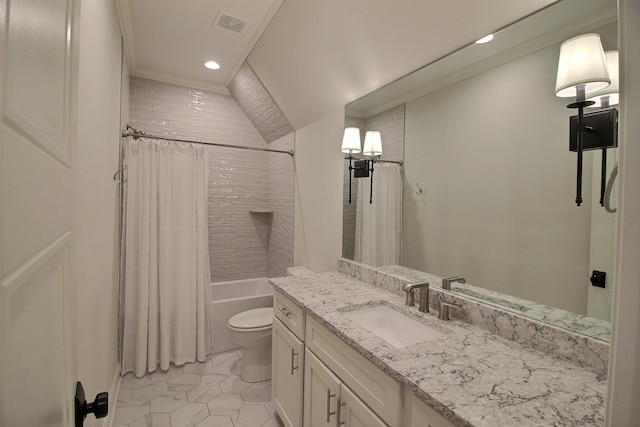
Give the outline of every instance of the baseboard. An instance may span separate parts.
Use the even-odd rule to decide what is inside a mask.
[[[112,382],[111,388],[109,392],[109,408],[107,417],[104,418],[102,426],[105,427],[114,427],[116,415],[116,408],[119,397],[120,386],[121,382],[121,367],[119,362],[116,367]]]

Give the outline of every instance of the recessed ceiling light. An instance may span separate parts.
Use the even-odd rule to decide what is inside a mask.
[[[220,65],[217,62],[213,61],[208,61],[205,63],[205,67],[209,69],[214,70],[220,69]]]
[[[491,41],[492,39],[493,41],[493,34],[490,34],[480,39],[475,42],[477,44],[483,44]]]

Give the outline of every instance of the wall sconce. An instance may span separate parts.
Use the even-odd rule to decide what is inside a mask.
[[[351,203],[352,199],[352,170],[354,178],[364,178],[369,177],[371,171],[371,180],[370,203],[372,203],[373,174],[374,171],[373,160],[362,159],[353,161],[353,154],[357,154],[361,152],[360,139],[360,129],[356,127],[345,127],[341,151],[349,155],[349,198],[348,202]],[[372,157],[382,155],[382,149],[381,136],[379,131],[367,131],[365,135],[365,146],[363,154]]]
[[[371,172],[370,199],[370,203],[372,203],[373,183],[374,161],[373,157],[380,156],[382,155],[382,146],[381,135],[380,131],[366,131],[365,138],[363,154],[373,158],[370,160],[365,160],[366,164],[366,168]]]
[[[582,202],[582,175],[584,140],[587,134],[591,136],[595,146],[588,149],[604,148],[606,141],[601,141],[600,130],[585,123],[584,108],[595,104],[595,101],[586,101],[586,95],[603,89],[610,85],[611,81],[607,68],[606,61],[599,34],[591,33],[571,38],[561,44],[556,83],[556,96],[563,97],[576,97],[576,102],[569,104],[567,108],[578,109],[578,117],[570,122],[575,122],[575,126],[570,124],[571,131],[570,146],[572,152],[571,141],[575,136],[575,150],[577,154],[576,203],[579,207]]]
[[[619,104],[619,64],[618,66],[619,59],[617,50],[613,50],[611,51],[606,51],[605,56],[608,73],[611,83],[608,87],[595,92],[591,93],[586,101],[593,101],[596,103],[589,107],[598,108],[607,108]]]
[[[351,203],[352,198],[352,194],[351,171],[355,169],[352,165],[353,156],[351,155],[360,153],[361,151],[360,129],[356,127],[347,127],[344,131],[343,139],[341,149],[342,153],[348,153],[349,157],[349,198],[348,202]],[[359,168],[355,171],[358,172]],[[368,177],[368,171],[367,174]]]
[[[607,87],[591,94],[587,101],[592,101],[596,103],[589,107],[602,109],[603,110],[585,115],[585,123],[603,131],[603,137],[608,138],[608,141],[600,142],[598,146],[602,146],[601,165],[601,173],[600,206],[605,206],[605,200],[607,172],[607,148],[613,148],[617,147],[617,110],[609,107],[619,104],[619,78],[618,51],[605,51],[605,57],[609,76],[611,80],[611,84]],[[586,140],[583,149],[592,145]],[[599,123],[589,123],[597,120]]]

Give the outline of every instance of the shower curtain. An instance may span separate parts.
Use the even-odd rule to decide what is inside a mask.
[[[358,195],[356,211],[356,236],[354,260],[373,266],[400,264],[401,243],[402,183],[399,164],[387,163],[380,163],[375,165],[373,191],[373,203],[369,203],[369,197],[371,185],[370,179],[364,178],[358,179]]]
[[[202,145],[160,141],[146,138],[136,140],[130,137],[125,146],[125,160],[128,174],[125,186],[125,200],[123,250],[123,309],[122,373],[133,372],[138,377],[158,369],[167,370],[171,364],[180,365],[189,362],[204,361],[211,348],[209,329],[208,299],[210,276],[208,251],[206,154]]]

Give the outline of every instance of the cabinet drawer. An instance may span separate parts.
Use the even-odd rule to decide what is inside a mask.
[[[403,386],[332,333],[310,316],[306,322],[305,345],[314,353],[367,405],[381,418],[392,427],[402,425],[403,411]]]
[[[304,311],[281,293],[274,289],[273,302],[273,308],[275,317],[277,318],[302,341],[304,341],[305,327],[305,316]]]

